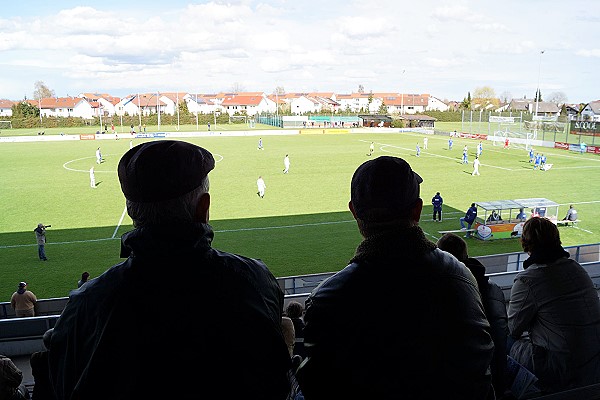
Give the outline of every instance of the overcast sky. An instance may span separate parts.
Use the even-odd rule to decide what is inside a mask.
[[[219,1],[147,0],[55,1],[19,0],[3,2],[0,15],[0,98],[15,100],[33,96],[34,82],[41,80],[59,96],[76,95],[82,92],[101,92],[121,97],[131,93],[157,91],[213,93],[237,88],[271,93],[280,85],[287,92],[328,91],[339,93],[356,92],[359,85],[373,92],[428,93],[441,99],[460,100],[478,87],[491,86],[498,96],[508,92],[513,98],[533,97],[539,82],[543,98],[554,92],[563,92],[571,103],[600,100],[600,0],[533,0],[517,1],[455,0],[449,1],[405,0],[305,0]]]

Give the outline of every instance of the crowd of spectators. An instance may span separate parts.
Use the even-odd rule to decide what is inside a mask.
[[[209,173],[215,166],[213,155],[205,149],[186,142],[163,140],[133,146],[119,161],[118,175],[134,229],[122,236],[121,256],[126,259],[91,281],[85,272],[53,329],[44,338],[45,350],[32,355],[31,363],[39,395],[50,399],[171,398],[177,381],[191,382],[207,398],[287,399],[292,400],[349,399],[510,399],[515,398],[507,373],[511,359],[533,374],[539,393],[552,393],[600,382],[600,301],[588,273],[562,248],[557,226],[544,217],[529,218],[524,224],[521,242],[529,257],[512,288],[507,312],[503,292],[485,276],[485,266],[469,256],[466,242],[455,234],[446,234],[435,243],[429,240],[418,225],[424,203],[420,196],[421,176],[403,159],[385,155],[362,163],[351,176],[349,207],[362,238],[352,259],[343,269],[321,283],[303,303],[290,301],[284,310],[284,294],[266,265],[260,260],[213,249],[214,232],[209,224]],[[21,315],[33,311],[19,296],[27,295],[35,305],[35,297],[22,281],[12,298]],[[182,276],[206,283],[199,294],[164,282],[179,282]],[[143,295],[150,287],[159,297],[173,299],[151,310],[144,306]],[[460,223],[470,226],[477,211],[474,204]],[[21,383],[16,374],[11,387],[15,392]],[[398,282],[407,282],[399,292]],[[197,304],[192,310],[184,305]]]

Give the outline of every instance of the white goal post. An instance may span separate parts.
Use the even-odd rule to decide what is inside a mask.
[[[514,148],[520,148],[528,150],[531,146],[531,141],[536,139],[536,132],[528,132],[522,130],[522,121],[520,116],[489,116],[490,131],[493,132],[492,140],[494,146],[504,146],[507,137],[509,141],[509,147]]]

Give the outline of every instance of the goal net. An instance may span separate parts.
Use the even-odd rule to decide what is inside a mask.
[[[508,138],[509,147],[512,148],[529,149],[531,146],[531,141],[536,139],[536,132],[527,131],[522,129],[522,121],[520,116],[489,116],[490,131],[493,132],[492,140],[494,146],[505,146]]]
[[[243,115],[238,115],[240,116],[230,116],[229,119],[229,123],[232,124],[242,124],[247,123],[248,119],[247,116]]]
[[[0,120],[0,130],[5,129],[12,129],[12,121]]]

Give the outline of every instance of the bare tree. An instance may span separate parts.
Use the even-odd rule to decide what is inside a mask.
[[[358,92],[359,94],[363,94],[364,92],[364,86],[361,84],[359,84],[358,88]]]
[[[564,92],[552,92],[548,97],[548,101],[554,103],[558,105],[566,103],[569,100]]]
[[[242,83],[236,82],[232,83],[231,92],[236,93],[245,92],[245,88]]]
[[[507,91],[505,91],[501,93],[499,97],[500,101],[505,104],[510,102],[513,98],[511,93]]]
[[[285,95],[286,94],[285,90],[283,86],[277,86],[275,89],[274,93],[278,95],[279,96]]]
[[[33,93],[33,97],[35,100],[39,100],[43,98],[55,97],[55,91],[50,89],[43,81],[36,81],[34,85],[35,89]]]

